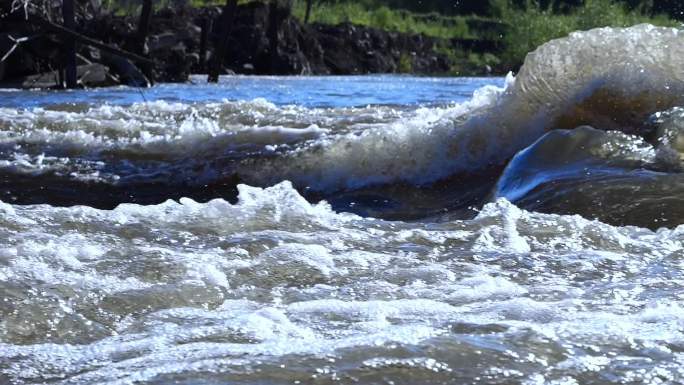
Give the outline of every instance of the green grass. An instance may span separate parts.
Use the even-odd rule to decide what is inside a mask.
[[[535,2],[529,0],[525,10],[513,7],[509,0],[497,0],[496,6],[499,17],[509,25],[507,33],[502,36],[504,51],[500,54],[502,67],[513,68],[521,64],[526,54],[547,41],[568,35],[570,32],[608,26],[615,27],[625,27],[643,23],[649,23],[662,26],[678,26],[677,22],[665,16],[648,16],[646,10],[637,8],[632,10],[608,0],[586,0],[584,6],[579,8],[568,14],[555,14],[548,9],[543,9]]]
[[[467,63],[465,67],[479,68],[490,65],[499,70],[517,68],[522,62],[526,54],[549,40],[565,36],[574,31],[606,26],[624,27],[642,23],[649,23],[662,26],[679,26],[677,22],[665,16],[651,16],[649,10],[643,8],[629,9],[611,0],[586,0],[584,5],[566,14],[558,14],[551,11],[554,7],[542,8],[537,1],[529,0],[524,8],[512,6],[512,0],[494,0],[495,20],[472,16],[444,16],[436,14],[418,14],[384,7],[379,0],[336,0],[317,4],[312,11],[310,21],[327,24],[336,24],[347,22],[386,30],[426,35],[443,39],[460,38],[468,38],[501,39],[503,50],[495,57],[491,55],[474,55],[470,53],[448,53],[456,63]],[[484,29],[474,30],[468,27],[468,19],[476,19],[499,22],[505,24],[504,33]],[[294,16],[304,19],[305,7],[305,0],[294,0]],[[464,65],[458,65],[462,70]]]
[[[382,1],[374,0],[362,0],[358,1],[346,0],[338,0],[329,2],[322,2],[316,1],[310,16],[310,22],[333,25],[347,22],[354,24],[392,31],[415,34],[424,34],[430,36],[442,38],[463,38],[474,37],[469,32],[465,17],[446,17],[435,13],[423,14],[417,14],[380,5]],[[306,0],[293,0],[293,15],[300,20],[304,20],[306,9]],[[219,6],[224,4],[226,0],[190,0],[190,4],[195,7],[210,6]],[[267,0],[240,0],[237,4],[242,4],[257,1],[269,1]],[[173,0],[161,0],[160,4],[169,3]]]
[[[553,7],[541,8],[536,0],[528,0],[525,7],[512,6],[512,0],[490,0],[494,10],[494,17],[488,18],[477,16],[446,16],[435,13],[414,13],[385,6],[384,0],[327,0],[315,2],[309,22],[335,25],[346,22],[386,30],[414,34],[423,34],[445,40],[437,46],[438,51],[447,54],[454,64],[453,73],[468,73],[473,69],[492,67],[498,72],[517,68],[525,58],[526,54],[547,41],[564,36],[573,31],[608,26],[621,27],[644,23],[665,26],[679,26],[677,22],[665,16],[650,16],[649,10],[644,7],[629,9],[610,0],[585,0],[584,5],[568,13],[560,14],[552,12]],[[470,39],[501,40],[501,52],[481,54],[474,54],[470,52],[456,52],[446,40],[455,38]],[[139,2],[135,0],[105,0],[105,4],[117,9],[118,13],[137,14]],[[301,20],[305,18],[306,0],[294,0],[293,15]],[[219,6],[224,4],[226,0],[188,0],[191,6],[199,7],[208,5]],[[172,6],[175,0],[157,0],[156,7]],[[249,2],[269,0],[239,0],[240,4]],[[407,70],[408,66],[404,65],[402,70]]]
[[[310,22],[333,25],[349,22],[353,24],[372,27],[385,30],[416,34],[423,34],[443,38],[463,38],[474,37],[469,33],[466,21],[469,17],[453,17],[443,16],[435,13],[421,14],[412,13],[404,10],[390,8],[379,4],[383,2],[376,0],[334,0],[325,2],[316,1],[310,16]],[[306,9],[306,0],[293,0],[293,15],[300,20],[304,20]],[[224,5],[225,0],[190,0],[192,6],[198,7],[212,5]],[[257,1],[270,1],[268,0],[241,0],[237,3],[242,4]],[[172,0],[160,0],[167,3]]]
[[[464,38],[472,36],[469,32],[465,17],[445,17],[438,15],[420,15],[401,10],[391,9],[385,6],[369,7],[361,2],[345,1],[317,4],[311,11],[310,22],[329,24],[337,24],[346,22],[392,31],[416,34],[423,34],[443,38]],[[294,1],[293,14],[301,20],[305,18],[305,0]]]
[[[411,56],[405,52],[403,52],[400,57],[399,63],[397,71],[400,73],[412,73],[413,71],[413,62]]]
[[[606,26],[624,27],[642,23],[649,23],[661,26],[679,26],[677,22],[665,16],[650,16],[648,10],[643,8],[629,9],[611,0],[586,0],[584,5],[567,14],[558,14],[551,11],[552,5],[548,9],[540,7],[538,1],[528,0],[526,6],[522,8],[513,6],[511,0],[492,0],[496,14],[494,20],[505,24],[505,33],[489,31],[485,29],[473,30],[468,27],[467,20],[479,19],[485,21],[489,19],[472,16],[463,16],[449,17],[436,14],[417,14],[401,10],[391,9],[381,5],[382,1],[376,0],[336,0],[317,4],[313,9],[310,21],[328,24],[335,24],[346,22],[388,30],[409,33],[421,33],[429,36],[446,39],[455,38],[470,38],[501,39],[503,48],[495,57],[491,55],[474,55],[470,53],[451,53],[450,56],[475,68],[491,66],[501,70],[515,68],[521,64],[526,54],[549,40],[565,36],[574,31]],[[294,15],[303,20],[305,11],[305,0],[294,0]]]

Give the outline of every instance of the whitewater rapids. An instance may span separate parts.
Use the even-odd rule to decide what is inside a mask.
[[[404,383],[604,383],[619,378],[641,383],[684,381],[681,324],[684,320],[680,297],[684,284],[682,266],[684,232],[681,228],[656,232],[635,228],[619,228],[573,216],[532,214],[501,200],[486,206],[476,219],[437,224],[388,222],[335,213],[326,204],[310,205],[287,182],[264,190],[241,185],[239,203],[232,205],[220,199],[203,204],[188,200],[151,206],[123,205],[110,212],[83,207],[72,208],[1,206],[0,285],[4,298],[0,305],[0,378],[16,383],[103,384],[156,383],[208,384],[231,383],[375,383],[389,381]]]
[[[519,74],[502,79],[435,79],[385,76],[344,78],[227,77],[220,85],[161,85],[142,95],[128,88],[58,93],[15,91],[0,94],[0,384],[366,384],[684,384],[684,210],[684,41],[679,30],[642,25],[629,28],[591,30],[547,43],[529,55]]]

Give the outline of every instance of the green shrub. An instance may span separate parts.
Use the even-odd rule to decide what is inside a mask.
[[[401,54],[397,70],[400,73],[412,73],[413,71],[413,61],[411,55],[407,54],[405,52]]]
[[[444,38],[462,38],[470,36],[465,17],[446,17],[435,14],[422,15],[390,8],[377,1],[368,0],[364,1],[342,1],[317,3],[313,8],[310,17],[310,22],[328,24],[338,24],[342,22],[350,22],[355,24],[393,31],[416,34],[424,34],[430,36]],[[305,0],[297,0],[294,4],[293,14],[302,21],[304,17],[306,4]]]
[[[390,9],[387,6],[383,6],[371,12],[371,25],[381,29],[390,30],[396,30],[397,26],[395,22],[395,18]]]
[[[629,26],[645,22],[665,26],[678,26],[677,22],[665,16],[652,16],[650,2],[642,2],[642,6],[632,9],[612,0],[584,0],[584,4],[565,13],[553,13],[554,5],[553,0],[547,8],[541,7],[538,0],[526,0],[522,6],[513,4],[513,0],[490,0],[494,18],[484,18],[476,16],[446,16],[436,13],[416,13],[390,7],[394,2],[387,0],[317,0],[312,10],[310,22],[328,24],[337,24],[345,22],[387,30],[415,34],[422,34],[443,39],[436,50],[447,55],[459,70],[481,66],[491,66],[500,71],[514,70],[522,63],[527,53],[549,40],[565,36],[573,31],[606,26]],[[461,51],[455,52],[446,39],[500,39],[502,50],[494,55],[475,55]],[[106,0],[109,9],[120,14],[138,14],[139,2],[135,0]],[[294,0],[293,15],[301,20],[304,18],[307,0]],[[223,5],[226,0],[190,0],[191,6]],[[504,28],[469,27],[468,21],[474,21],[485,25],[500,22]],[[173,0],[158,0],[154,3],[159,7],[170,4]],[[240,3],[269,0],[239,0]]]
[[[649,16],[646,9],[639,8],[631,10],[611,0],[585,0],[584,5],[567,14],[556,14],[551,11],[552,7],[544,9],[536,1],[528,0],[523,8],[515,7],[510,0],[494,0],[497,15],[508,24],[508,31],[502,36],[504,49],[501,55],[501,68],[514,69],[522,64],[526,54],[547,41],[568,35],[572,31],[589,29],[608,26],[617,27],[624,27],[647,22],[655,25],[672,26],[678,25],[675,21],[663,16]]]

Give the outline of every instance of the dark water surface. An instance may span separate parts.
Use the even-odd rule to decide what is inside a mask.
[[[0,91],[0,384],[603,384],[684,384],[684,160],[684,42],[678,30],[642,25],[627,29],[599,29],[551,42],[530,54],[519,74],[505,78],[325,77],[226,77],[218,84],[159,85],[145,91],[123,88],[66,92]]]

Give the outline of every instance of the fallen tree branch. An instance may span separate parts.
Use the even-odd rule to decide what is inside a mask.
[[[23,9],[26,21],[29,17],[29,6],[31,6],[32,5],[29,0],[13,0],[11,7],[10,14],[20,9]]]
[[[41,18],[31,17],[28,22],[53,32],[59,34],[75,39],[81,43],[121,57],[129,59],[136,62],[154,65],[154,61],[148,58],[120,49],[113,47],[69,29]]]
[[[3,62],[9,58],[9,57],[16,49],[22,43],[29,40],[29,38],[28,37],[24,37],[20,38],[17,39],[12,36],[8,34],[7,37],[14,43],[12,47],[6,52],[2,58],[0,58],[0,62]]]

